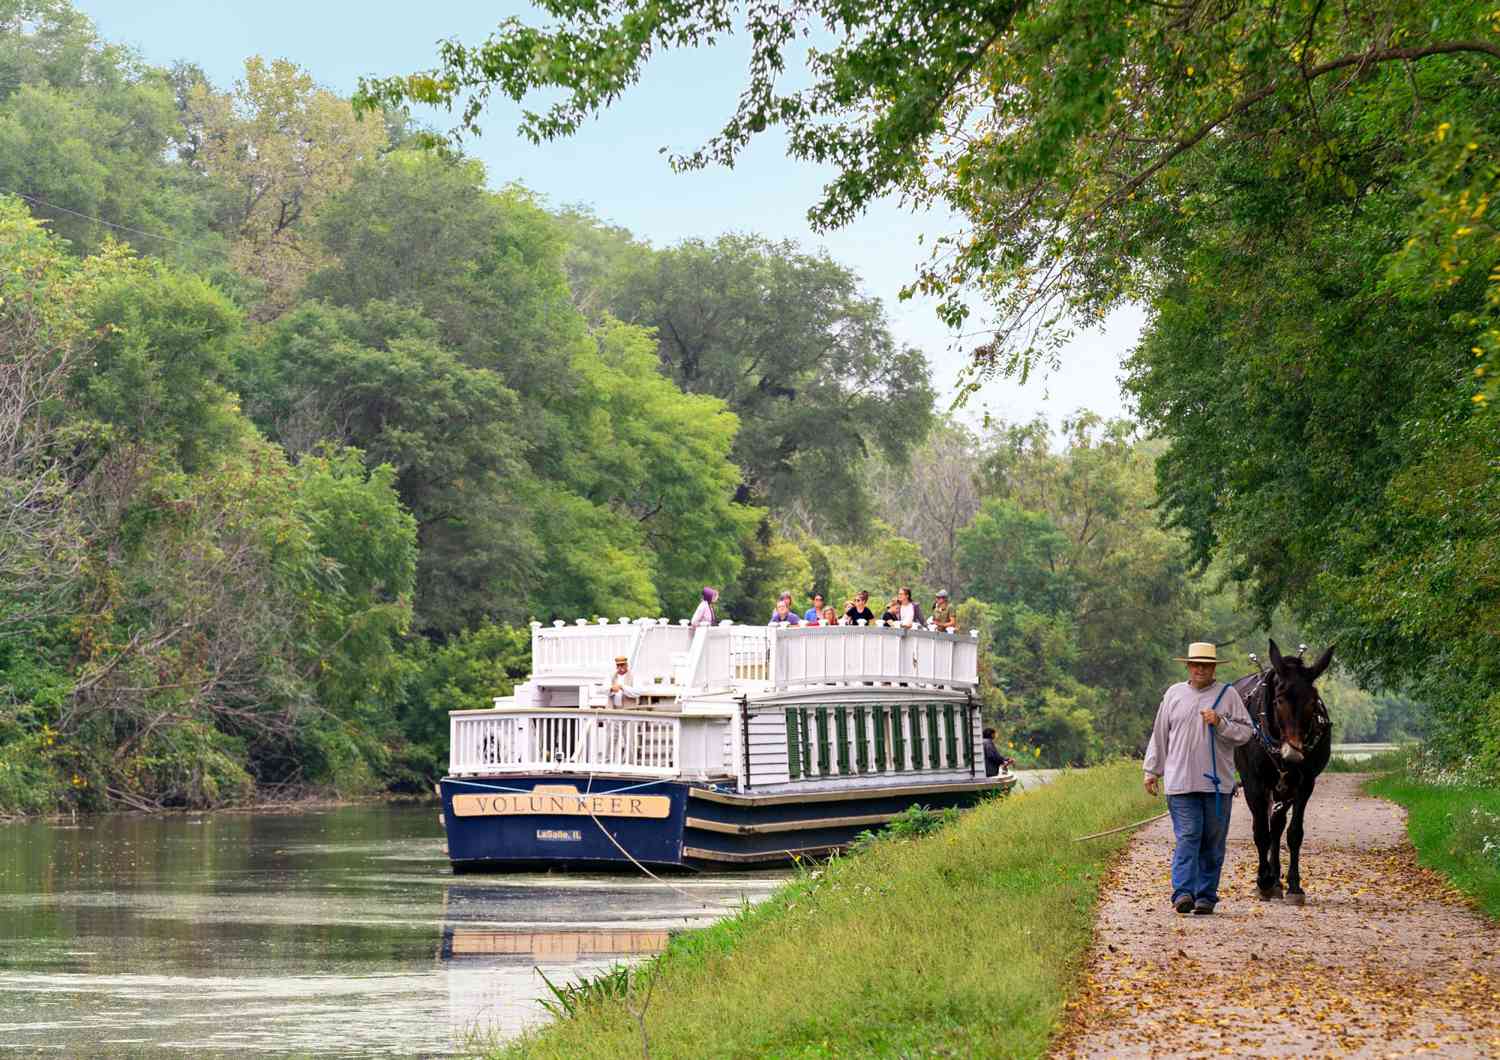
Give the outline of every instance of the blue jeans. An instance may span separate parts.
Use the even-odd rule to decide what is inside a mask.
[[[1209,792],[1167,796],[1176,841],[1171,870],[1174,903],[1183,895],[1213,904],[1218,902],[1218,888],[1223,863],[1233,797],[1227,792],[1220,796],[1218,817],[1215,812],[1215,796]]]

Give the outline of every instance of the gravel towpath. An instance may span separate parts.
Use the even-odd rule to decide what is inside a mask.
[[[1467,905],[1440,877],[1416,865],[1399,806],[1360,794],[1361,775],[1329,774],[1321,778],[1308,809],[1302,864],[1306,906],[1259,901],[1255,888],[1256,853],[1243,797],[1236,799],[1218,912],[1208,917],[1180,916],[1169,908],[1170,821],[1162,820],[1142,829],[1106,881],[1085,985],[1056,1053],[1059,1057],[1236,1056],[1500,1056],[1500,928]]]

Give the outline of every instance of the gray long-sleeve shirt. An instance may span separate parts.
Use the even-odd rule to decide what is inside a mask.
[[[1173,685],[1167,690],[1159,707],[1144,762],[1144,769],[1147,774],[1164,778],[1166,794],[1211,793],[1215,790],[1209,775],[1215,766],[1210,751],[1209,729],[1200,716],[1201,709],[1212,707],[1223,689],[1217,708],[1219,719],[1215,744],[1220,791],[1230,792],[1235,782],[1233,752],[1235,747],[1249,741],[1254,731],[1243,701],[1234,689],[1216,681],[1200,692],[1185,681]]]

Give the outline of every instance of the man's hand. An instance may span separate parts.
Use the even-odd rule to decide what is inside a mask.
[[[1144,787],[1147,794],[1155,797],[1158,793],[1159,778],[1153,775],[1147,774],[1144,779]]]
[[[1211,726],[1216,726],[1219,722],[1219,717],[1216,712],[1212,707],[1202,708],[1201,716],[1205,723]]]

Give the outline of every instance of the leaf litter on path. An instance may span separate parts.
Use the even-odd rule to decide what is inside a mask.
[[[1419,866],[1404,831],[1404,813],[1398,806],[1360,794],[1357,774],[1323,776],[1308,808],[1301,867],[1307,905],[1259,901],[1255,885],[1256,853],[1243,800],[1236,801],[1218,911],[1211,917],[1181,916],[1169,907],[1170,822],[1158,822],[1139,833],[1104,882],[1093,947],[1054,1054],[1059,1057],[1234,1056],[1500,1056],[1500,931],[1437,875]]]

